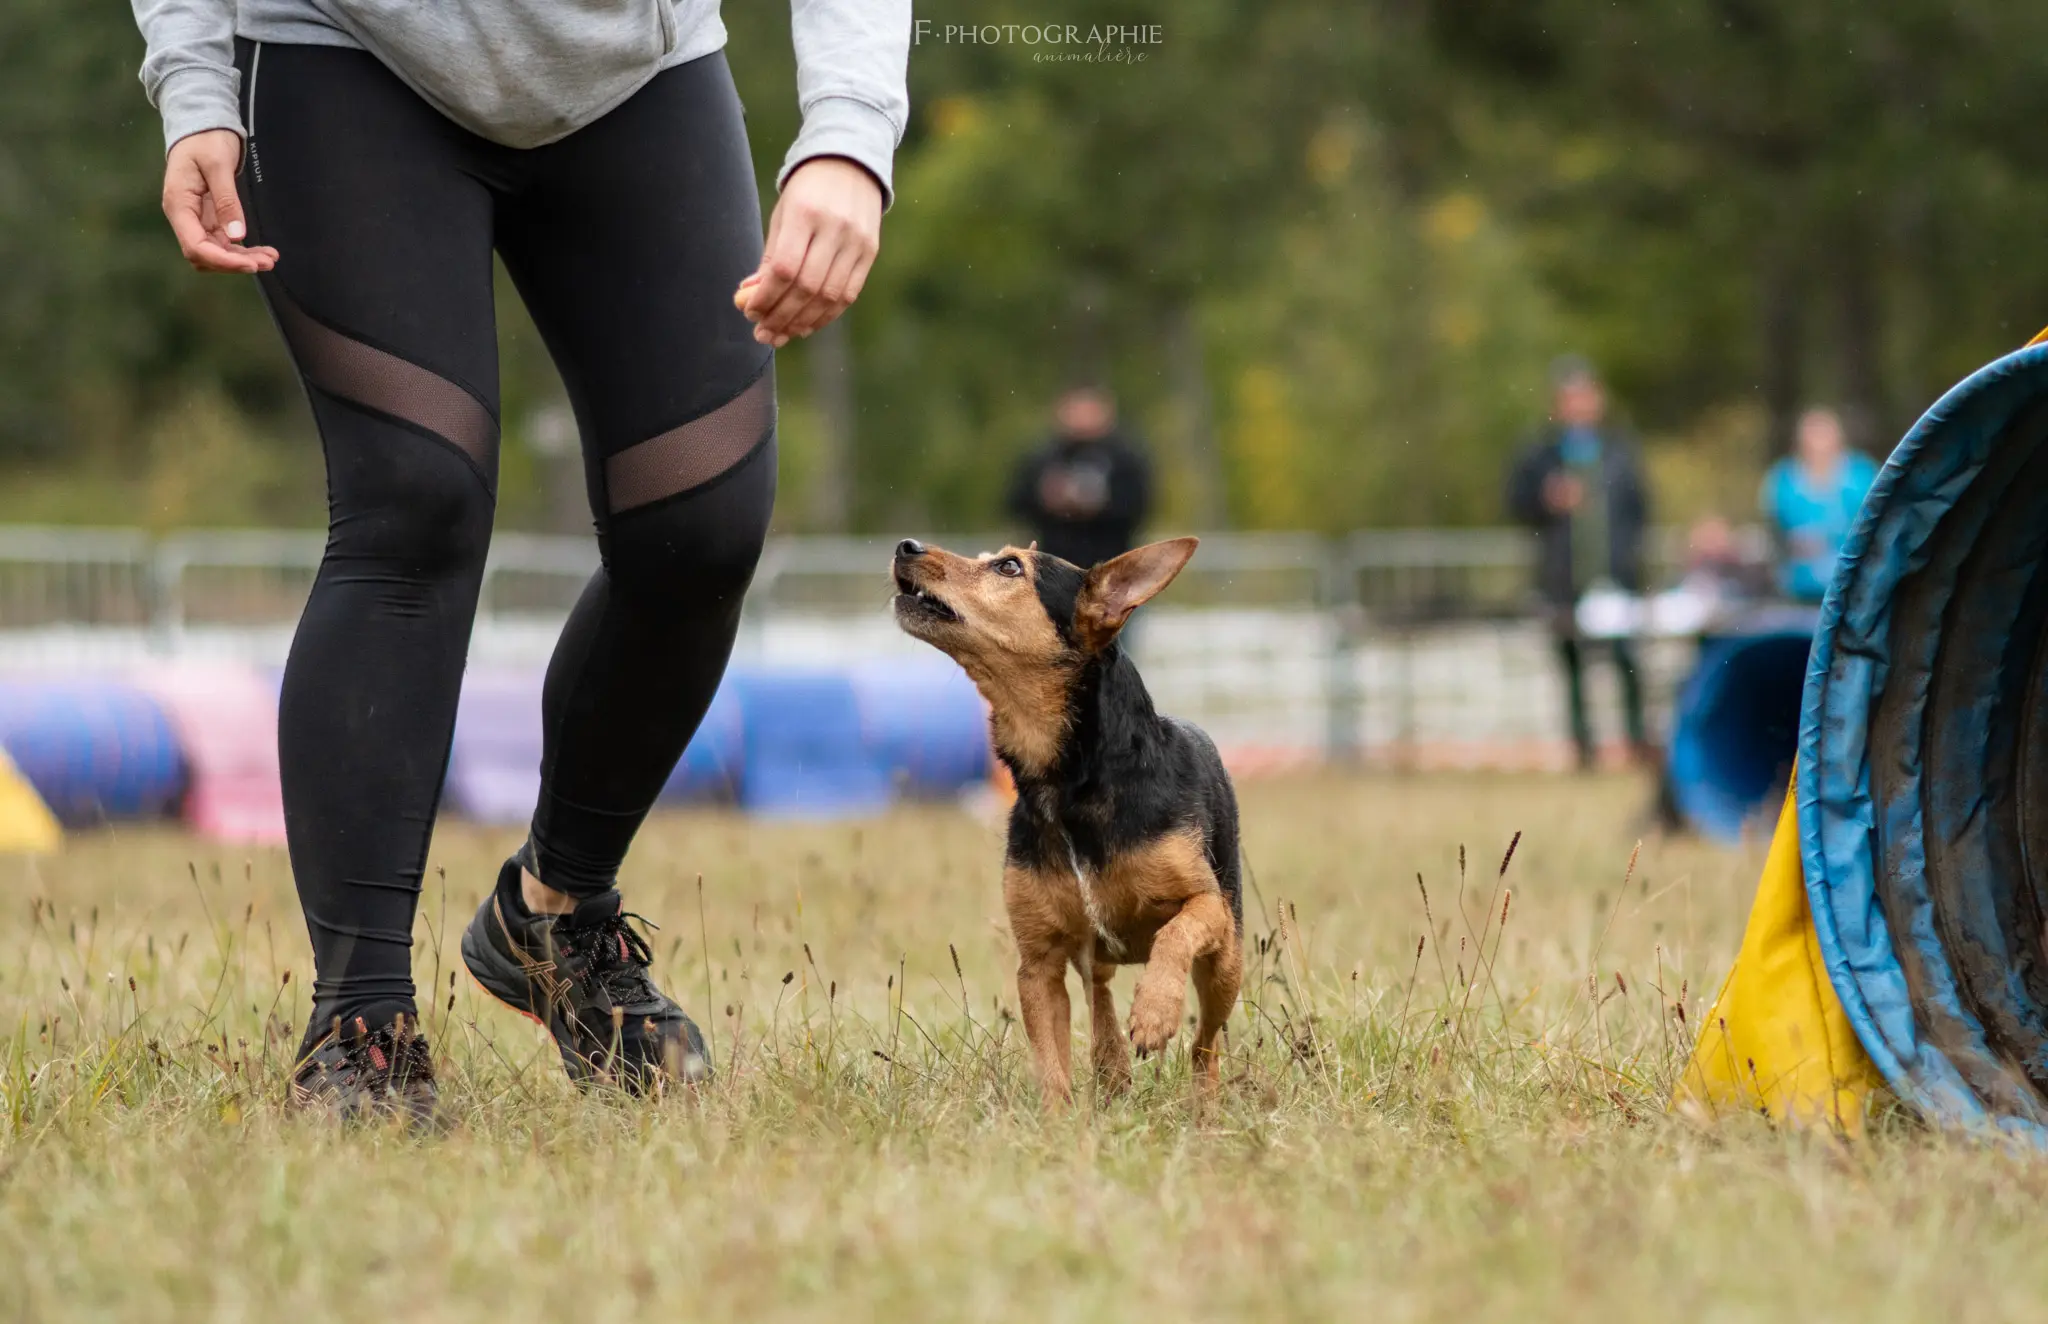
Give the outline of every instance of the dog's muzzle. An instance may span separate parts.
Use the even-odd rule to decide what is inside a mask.
[[[957,613],[924,585],[920,568],[927,549],[915,539],[906,539],[898,544],[892,565],[893,577],[897,592],[892,604],[900,621],[907,624],[914,622],[954,622],[960,619]]]

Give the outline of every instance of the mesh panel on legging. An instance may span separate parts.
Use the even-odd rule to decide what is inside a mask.
[[[627,849],[712,700],[737,633],[742,603],[760,554],[775,499],[776,443],[772,432],[714,484],[612,517],[607,532],[607,567],[594,576],[571,615],[549,667],[543,694],[544,745],[542,786],[530,838],[544,883],[582,898],[612,886]]]
[[[442,438],[468,455],[488,479],[494,479],[498,427],[489,410],[464,388],[422,367],[328,327],[302,310],[279,281],[268,284],[276,314],[302,373],[316,387],[339,398],[402,420]]]
[[[373,1027],[415,1011],[411,975],[411,935],[430,834],[446,769],[468,640],[489,544],[494,502],[467,457],[390,418],[318,392],[311,400],[326,452],[331,514],[327,551],[292,644],[279,705],[280,764],[291,862],[317,960],[309,1044],[336,1017],[364,1016]]]
[[[615,514],[682,494],[722,476],[766,439],[776,422],[772,362],[737,396],[704,415],[624,449],[605,460],[605,487],[608,510]]]

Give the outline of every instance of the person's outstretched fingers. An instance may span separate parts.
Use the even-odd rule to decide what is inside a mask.
[[[196,163],[188,160],[181,162],[175,156],[167,168],[162,207],[183,255],[190,264],[201,270],[212,270],[213,248],[203,219],[204,181]]]
[[[241,245],[248,231],[235,180],[235,162],[209,157],[201,159],[215,223],[209,236],[215,247],[223,252],[232,264],[225,269],[241,272],[259,272],[269,270],[276,262],[276,251],[265,247],[246,248]]]
[[[246,236],[246,223],[235,182],[234,166],[212,157],[204,157],[200,163],[214,215],[215,227],[221,236],[233,243],[240,243]]]
[[[745,313],[756,325],[756,340],[780,347],[794,334],[808,334],[836,317],[858,292],[878,248],[884,192],[876,176],[855,162],[837,157],[817,157],[803,163],[789,177],[772,216],[758,285],[745,305]]]
[[[824,292],[845,242],[844,227],[828,221],[814,234],[791,292],[766,324],[783,336],[804,336],[832,315],[826,309],[829,302]]]
[[[857,290],[856,277],[862,274],[865,262],[861,246],[849,236],[838,247],[830,267],[820,285],[819,293],[800,313],[793,329],[795,336],[806,337],[833,321],[849,306]]]
[[[197,270],[209,272],[250,273],[269,270],[277,261],[276,249],[263,246],[244,248],[240,242],[247,229],[233,178],[242,152],[240,136],[231,130],[212,130],[189,136],[174,144],[167,158],[162,202],[163,210],[186,259]]]
[[[770,320],[775,310],[791,292],[804,261],[811,237],[809,227],[791,222],[784,207],[778,206],[772,217],[759,273],[760,278],[753,290],[745,314],[756,324],[755,337],[760,342],[779,346],[788,339]]]

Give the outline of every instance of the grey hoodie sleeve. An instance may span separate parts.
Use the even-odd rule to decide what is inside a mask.
[[[790,0],[802,126],[777,176],[778,189],[799,164],[821,155],[850,158],[871,172],[883,186],[885,206],[893,201],[892,160],[908,119],[907,67],[912,23],[911,0]]]
[[[842,156],[858,162],[882,183],[886,201],[892,200],[892,158],[909,116],[906,79],[911,30],[911,0],[790,0],[803,125],[778,175],[778,187],[800,163],[819,156]],[[232,63],[236,0],[130,0],[148,50],[140,74],[147,94],[163,117],[166,147],[193,133],[222,127],[240,132],[239,77]]]
[[[239,108],[239,75],[234,63],[235,0],[130,0],[148,51],[139,75],[149,99],[162,115],[166,150],[179,139],[208,129],[229,129],[243,133]]]

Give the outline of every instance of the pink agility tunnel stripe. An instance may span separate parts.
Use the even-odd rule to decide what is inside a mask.
[[[183,818],[197,832],[219,840],[280,843],[286,834],[278,754],[277,695],[273,682],[256,668],[239,664],[210,662],[154,666],[135,674],[133,682],[161,705],[184,751],[189,778]]]

